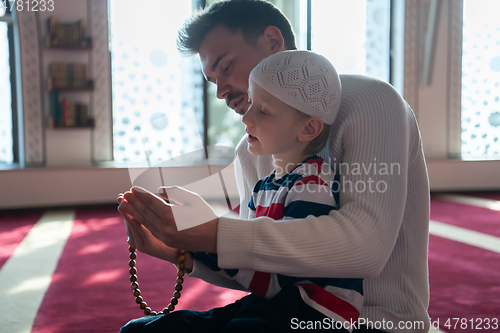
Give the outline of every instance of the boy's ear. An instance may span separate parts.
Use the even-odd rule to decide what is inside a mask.
[[[278,27],[274,26],[269,26],[264,30],[263,37],[263,41],[265,44],[266,49],[270,52],[269,55],[285,50],[285,46],[284,39],[282,35],[281,31]]]
[[[316,117],[311,117],[306,120],[306,121],[302,130],[299,134],[298,139],[301,142],[307,142],[311,141],[317,137],[322,132],[324,127],[324,123],[320,118]]]

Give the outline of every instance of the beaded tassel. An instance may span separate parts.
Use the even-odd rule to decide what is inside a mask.
[[[174,311],[175,307],[178,303],[178,299],[181,297],[181,293],[184,273],[185,264],[184,264],[186,257],[185,258],[186,250],[178,250],[179,255],[178,260],[178,276],[176,281],[175,290],[168,306],[161,311],[153,311],[147,304],[140,295],[141,293],[140,289],[138,289],[139,285],[137,281],[137,274],[136,263],[135,259],[137,258],[136,249],[129,246],[130,256],[129,267],[130,278],[131,284],[131,288],[135,297],[135,301],[139,306],[141,310],[143,310],[145,315],[153,316],[157,315],[166,314],[172,311]]]

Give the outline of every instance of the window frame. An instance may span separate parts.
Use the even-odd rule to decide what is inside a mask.
[[[17,84],[16,69],[17,64],[16,60],[14,28],[15,17],[15,13],[11,11],[8,5],[5,12],[5,15],[0,17],[0,22],[7,22],[7,31],[9,47],[9,52],[11,95],[11,103],[12,135],[12,148],[13,158],[12,163],[6,163],[9,164],[18,164],[20,160],[19,140],[20,136],[18,117]]]
[[[461,147],[461,63],[463,4],[462,0],[439,1],[441,5],[436,34],[434,53],[431,62],[431,82],[426,86],[421,86],[420,81],[421,39],[424,31],[426,10],[422,5],[428,5],[430,1],[410,0],[405,0],[405,25],[404,98],[412,108],[418,122],[427,165],[431,190],[435,192],[445,191],[496,190],[500,189],[500,178],[495,176],[500,166],[500,160],[464,160],[456,153]]]
[[[387,81],[396,88],[397,91],[403,94],[403,71],[402,67],[404,60],[403,45],[399,44],[404,42],[404,4],[399,0],[389,0],[389,21],[390,29],[388,37],[389,43],[388,66],[388,76]],[[313,29],[313,12],[314,0],[266,0],[271,2],[276,6],[287,16],[294,30],[298,49],[313,50],[313,45],[312,31]],[[208,158],[207,147],[215,144],[212,137],[209,136],[209,130],[211,127],[211,103],[216,97],[211,93],[211,89],[203,77],[203,142],[205,149],[205,157]],[[211,4],[215,0],[194,0],[196,5],[193,8],[203,8]]]

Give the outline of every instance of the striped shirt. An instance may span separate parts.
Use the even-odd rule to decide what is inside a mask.
[[[323,159],[316,155],[308,158],[285,175],[276,180],[276,170],[256,183],[249,204],[249,219],[257,218],[263,216],[269,217],[277,221],[304,218],[310,215],[317,216],[327,215],[331,210],[337,209],[338,196],[338,181],[328,165],[323,163]],[[305,303],[327,316],[337,321],[350,323],[357,322],[363,303],[362,279],[293,277],[279,274],[256,271],[245,269],[227,269],[221,270],[217,265],[217,257],[213,254],[206,254],[196,253],[195,258],[216,271],[237,282],[251,292],[260,297],[267,298],[272,298],[285,287],[293,285],[297,286]]]

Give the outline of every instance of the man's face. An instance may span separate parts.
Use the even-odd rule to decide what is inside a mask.
[[[265,48],[259,46],[262,44],[259,39],[255,45],[248,44],[241,33],[234,33],[222,26],[217,26],[208,33],[202,42],[199,49],[199,53],[203,72],[207,80],[216,84],[217,88],[216,96],[220,99],[225,99],[227,105],[237,113],[242,114],[246,112],[248,105],[248,98],[247,94],[249,73],[263,59],[269,55]]]

